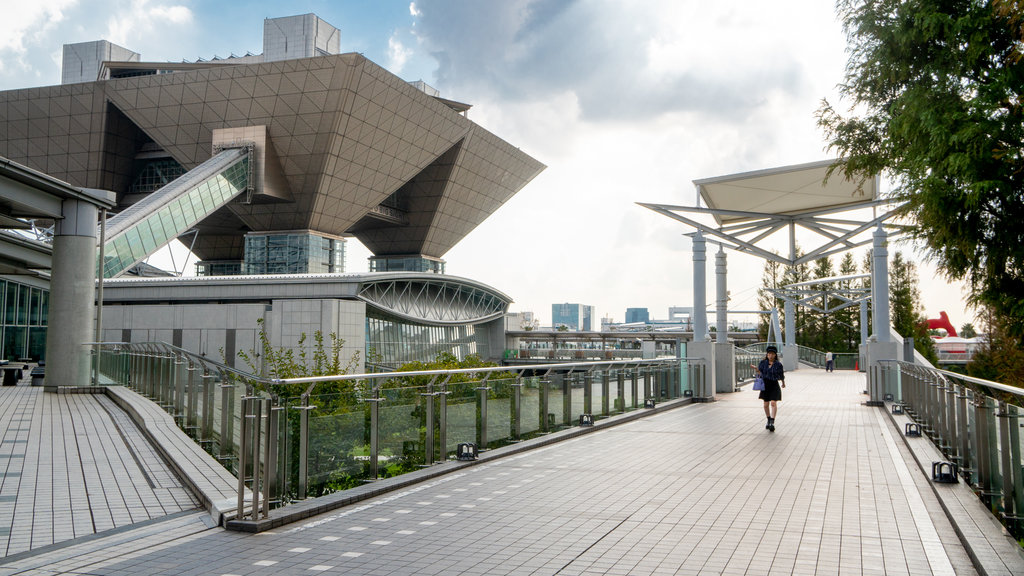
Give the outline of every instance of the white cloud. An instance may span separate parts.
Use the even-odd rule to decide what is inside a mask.
[[[415,2],[411,2],[409,6],[410,15],[415,17],[420,15],[421,13],[417,8],[416,4]]]
[[[25,71],[30,70],[31,66],[24,58],[31,48],[37,48],[42,38],[63,20],[65,11],[76,4],[78,0],[41,0],[34,2],[9,2],[5,4],[0,22],[0,73],[9,72],[11,67]]]
[[[193,13],[188,7],[181,5],[153,4],[148,0],[132,0],[127,10],[119,11],[108,20],[104,39],[131,49],[132,42],[145,38],[153,32],[164,28],[169,24],[179,26],[193,21]]]
[[[413,54],[413,50],[403,45],[396,33],[389,38],[387,54],[388,61],[386,66],[388,70],[399,76],[409,59]]]

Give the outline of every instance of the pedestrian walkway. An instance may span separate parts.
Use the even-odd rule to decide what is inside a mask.
[[[765,430],[761,404],[751,390],[719,397],[719,402],[686,406],[532,450],[483,463],[293,525],[254,535],[208,527],[200,514],[181,516],[84,544],[70,546],[0,564],[0,574],[180,574],[184,575],[337,574],[565,574],[863,574],[867,575],[977,574],[931,488],[881,408],[865,406],[863,374],[803,369],[790,375],[774,433]],[[1018,556],[993,573],[1024,573],[1024,561]]]
[[[196,508],[198,503],[171,472],[127,415],[102,394],[43,394],[43,387],[32,387],[24,381],[18,386],[0,387],[0,558]]]

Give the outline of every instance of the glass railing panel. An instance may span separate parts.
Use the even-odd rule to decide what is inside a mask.
[[[591,402],[589,409],[589,413],[593,415],[594,419],[597,420],[604,417],[603,412],[603,404],[604,394],[602,382],[605,374],[604,370],[596,370],[591,373],[591,377],[589,383]],[[611,389],[609,384],[609,394]]]
[[[570,394],[569,403],[570,401],[569,425],[577,425],[579,422],[579,416],[584,413],[585,401],[585,381],[584,374],[580,373],[576,373],[566,376],[569,383],[568,389]]]
[[[623,391],[623,411],[630,411],[635,409],[638,404],[642,405],[642,390],[640,387],[639,377],[636,369],[625,369],[625,383]]]
[[[972,390],[967,389],[967,409],[968,431],[969,436],[967,444],[968,452],[966,460],[970,472],[967,479],[969,484],[973,485],[977,483],[978,457],[976,449],[976,437],[978,429],[978,424],[975,411],[976,393]]]
[[[478,393],[476,389],[480,384],[476,382],[447,383],[446,440],[446,453],[453,456],[459,443],[477,443],[479,438],[477,431],[479,427],[478,410]]]
[[[311,396],[309,400],[308,444],[307,457],[308,495],[313,497],[357,486],[369,478],[370,451],[369,406],[348,394],[337,393]],[[289,414],[289,444],[297,450],[300,437],[301,410],[287,410],[295,414]],[[393,450],[390,442],[387,449],[381,448],[379,464],[382,468],[392,463]],[[381,430],[390,429],[400,430],[405,422],[389,422],[390,428],[383,425],[388,418],[381,416]],[[294,450],[289,458],[289,466],[298,466],[299,461],[298,454]],[[289,399],[289,406],[302,406],[296,399]],[[392,414],[397,413],[401,408],[395,408]]]
[[[513,426],[512,428],[514,386],[515,379],[488,380],[489,387],[487,405],[487,448],[494,448],[508,444],[512,440]]]
[[[526,377],[521,380],[520,414],[519,415],[520,435],[522,439],[533,437],[541,428],[540,403],[540,387],[539,378],[533,377]]]
[[[554,378],[546,381],[547,401],[547,414],[543,417],[547,418],[547,424],[549,432],[555,431],[564,428],[566,425],[564,416],[565,404],[568,400],[564,392],[562,379],[558,378]]]
[[[380,477],[388,477],[411,471],[425,464],[426,418],[427,386],[387,388],[380,390],[381,401],[378,405],[378,473]]]

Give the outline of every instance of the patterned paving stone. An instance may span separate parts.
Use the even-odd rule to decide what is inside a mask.
[[[89,394],[44,394],[42,387],[20,386],[0,388],[0,530],[0,558],[108,530],[197,508],[198,503],[181,485],[127,416],[104,396]]]

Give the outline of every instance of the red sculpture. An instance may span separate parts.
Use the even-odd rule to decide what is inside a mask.
[[[957,337],[957,333],[955,329],[952,325],[945,311],[940,311],[940,319],[928,319],[927,322],[928,329],[945,329],[948,337]]]

